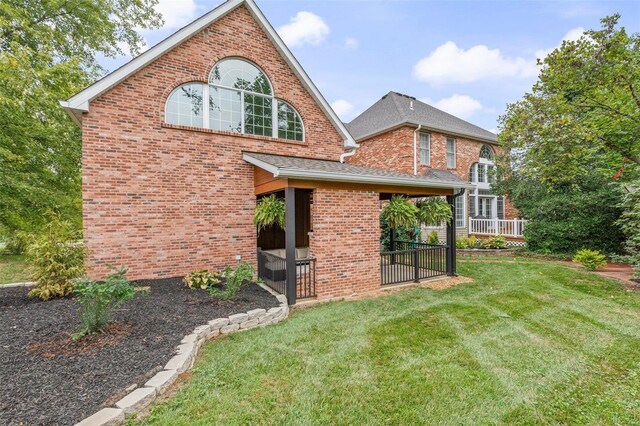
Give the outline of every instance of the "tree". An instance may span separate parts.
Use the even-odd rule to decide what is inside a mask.
[[[509,154],[507,160],[524,174],[532,175],[544,182],[555,183],[573,182],[590,173],[593,168],[611,176],[627,167],[622,177],[632,180],[640,168],[640,34],[628,35],[624,28],[618,28],[619,14],[602,19],[602,30],[588,31],[577,41],[566,41],[539,63],[542,67],[538,81],[522,100],[508,106],[505,114],[500,119],[500,139]]]
[[[57,102],[72,96],[105,72],[96,62],[96,54],[112,57],[123,54],[125,49],[136,55],[145,43],[137,30],[158,27],[162,18],[155,10],[156,0],[5,0],[0,5],[0,235],[11,236],[17,231],[35,232],[46,222],[46,211],[56,211],[79,227],[81,220],[80,181],[81,147],[80,131]]]

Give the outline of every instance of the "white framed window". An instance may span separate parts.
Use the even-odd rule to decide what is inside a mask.
[[[420,133],[420,165],[430,165],[430,133]]]
[[[453,138],[447,138],[446,143],[446,150],[447,168],[453,169],[456,168],[456,140]]]
[[[239,58],[229,58],[219,61],[213,68],[209,76],[209,84],[197,83],[188,83],[178,88],[168,97],[165,108],[165,119],[166,123],[202,128],[300,141],[304,141],[304,126],[300,116],[293,106],[274,97],[271,83],[262,70],[250,62]],[[208,105],[203,106],[205,98]]]
[[[477,175],[478,167],[478,163],[473,163],[475,164],[472,164],[469,170],[469,182],[473,183],[477,183],[478,181]]]
[[[480,153],[480,158],[483,159],[493,162],[494,160],[494,152],[492,148],[488,145],[484,144],[481,148]]]
[[[456,216],[455,220],[457,228],[464,228],[466,225],[466,206],[465,208],[466,200],[466,193],[455,199],[455,208]]]
[[[196,127],[203,127],[203,121],[204,117],[203,108],[203,85],[199,83],[188,83],[174,90],[170,95],[167,101],[165,113],[165,118],[167,123],[185,126]]]

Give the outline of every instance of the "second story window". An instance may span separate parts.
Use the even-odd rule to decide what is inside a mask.
[[[167,123],[237,133],[264,136],[299,141],[304,141],[304,126],[299,114],[291,105],[274,97],[272,86],[268,78],[256,65],[239,58],[228,58],[220,61],[212,69],[209,78],[209,84],[197,83],[187,83],[177,88],[169,97],[166,104],[165,119]]]
[[[447,138],[446,143],[446,150],[447,168],[451,169],[456,168],[456,140],[453,138]]]
[[[426,133],[420,133],[420,165],[430,165],[430,134]]]

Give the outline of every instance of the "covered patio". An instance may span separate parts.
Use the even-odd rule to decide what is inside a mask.
[[[245,152],[242,159],[254,166],[254,182],[256,199],[271,193],[284,200],[286,207],[286,225],[284,230],[271,229],[257,236],[258,269],[260,278],[275,291],[285,294],[291,306],[299,299],[341,297],[377,289],[382,285],[421,280],[441,275],[455,275],[455,227],[448,225],[446,246],[433,246],[412,242],[394,241],[390,250],[382,250],[380,242],[380,212],[382,204],[396,194],[402,194],[410,198],[445,197],[455,216],[454,199],[470,185],[447,171],[433,170],[428,175],[419,176],[332,161]]]

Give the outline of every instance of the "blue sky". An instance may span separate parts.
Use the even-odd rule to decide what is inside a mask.
[[[506,104],[520,99],[536,80],[537,68],[534,60],[560,45],[561,41],[578,37],[584,29],[597,29],[601,17],[617,12],[622,15],[621,23],[630,32],[640,32],[640,2],[514,1],[289,1],[257,0],[259,6],[280,34],[326,98],[344,121],[349,121],[391,90],[414,96],[489,130],[496,131],[498,116],[504,111]],[[152,46],[191,21],[220,4],[220,0],[160,0],[158,8],[165,18],[165,26],[161,29],[143,33],[148,45]],[[114,59],[101,59],[101,64],[110,71],[131,58],[122,57]]]

